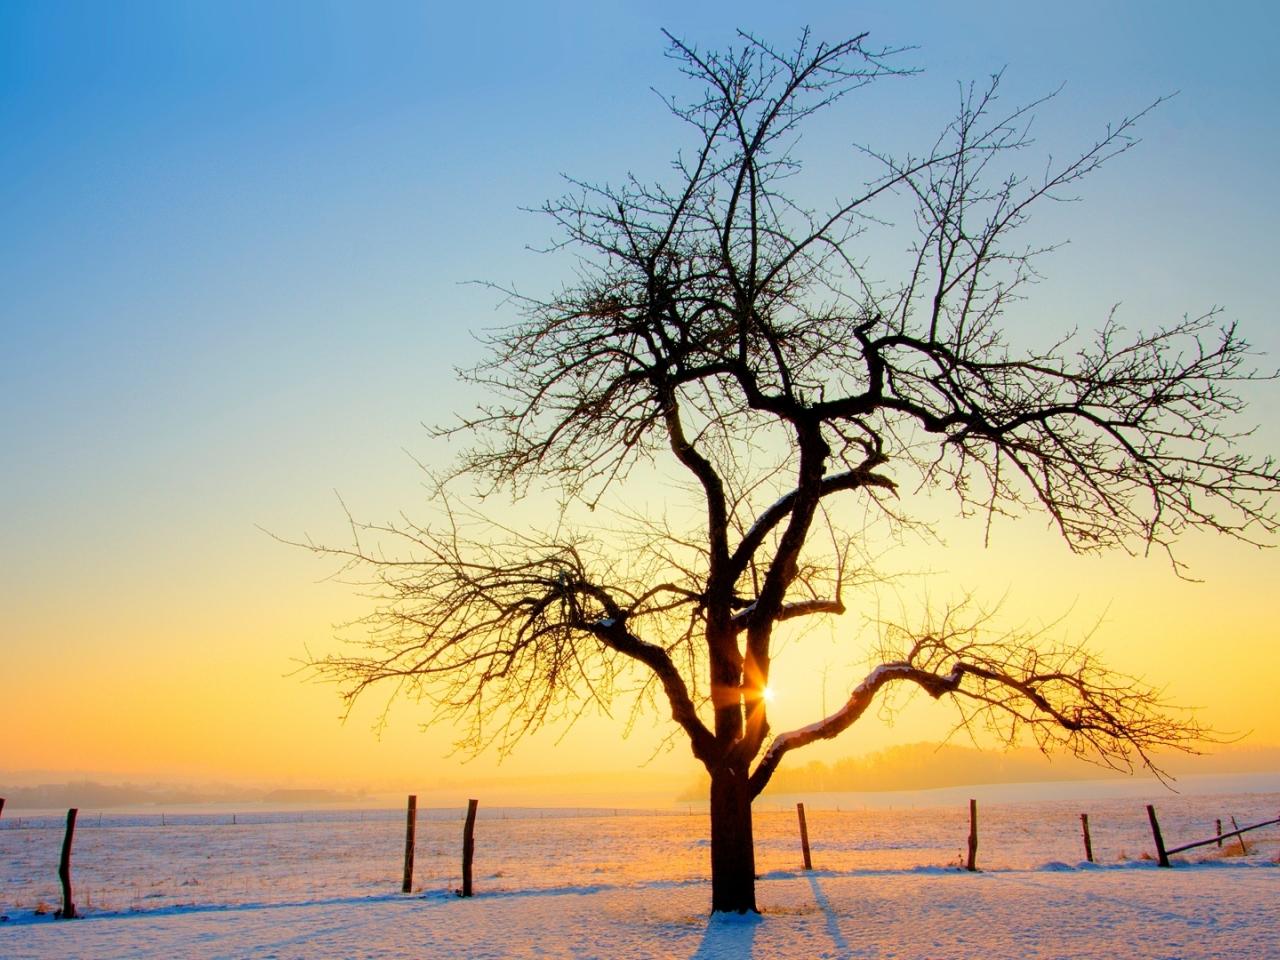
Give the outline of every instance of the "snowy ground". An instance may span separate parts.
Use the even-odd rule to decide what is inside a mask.
[[[805,957],[1279,957],[1280,832],[1271,827],[1246,836],[1247,857],[1233,841],[1183,854],[1172,871],[1156,868],[1142,799],[980,802],[979,874],[956,870],[968,829],[966,807],[821,809],[831,798],[816,794],[807,804],[816,871],[802,872],[794,810],[770,802],[757,812],[758,897],[764,917],[708,921],[706,818],[699,813],[554,815],[553,811],[486,810],[477,828],[476,898],[458,900],[460,825],[457,811],[422,811],[419,821],[414,895],[398,894],[404,829],[401,811],[355,811],[247,816],[225,813],[161,818],[84,814],[76,839],[74,867],[80,922],[56,922],[48,912],[59,902],[55,868],[62,827],[56,818],[5,817],[0,823],[0,915],[0,958],[53,958]],[[1251,823],[1280,816],[1280,795],[1154,796],[1168,846],[1212,835],[1214,818]],[[1083,863],[1078,813],[1088,811],[1098,865]]]

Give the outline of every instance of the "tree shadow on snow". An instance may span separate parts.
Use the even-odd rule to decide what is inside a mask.
[[[702,941],[691,960],[723,960],[729,958],[748,960],[752,957],[756,931],[763,918],[758,914],[713,914],[708,920]]]
[[[753,956],[756,934],[760,924],[767,921],[759,914],[734,915],[730,914],[713,914],[709,919],[701,942],[691,960],[726,960],[730,958],[747,960]],[[836,912],[822,888],[817,877],[809,874],[808,879],[815,903],[823,915],[827,934],[834,949],[822,955],[843,960],[854,956],[847,940],[840,929]]]

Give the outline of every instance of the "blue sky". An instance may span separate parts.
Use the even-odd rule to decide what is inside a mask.
[[[0,650],[11,666],[1,684],[41,690],[49,657],[98,669],[164,654],[185,677],[224,657],[279,678],[306,639],[322,636],[349,605],[309,593],[316,571],[263,537],[256,524],[287,534],[341,527],[334,488],[365,516],[410,509],[422,493],[406,450],[431,457],[421,426],[466,406],[450,370],[477,357],[472,332],[507,317],[494,294],[463,282],[481,279],[550,289],[572,264],[526,250],[549,239],[547,223],[521,210],[559,192],[561,172],[598,180],[661,175],[678,131],[649,88],[678,91],[681,83],[663,54],[662,26],[705,46],[724,45],[738,25],[785,44],[807,21],[821,38],[868,30],[923,74],[883,84],[814,136],[820,172],[838,179],[847,141],[922,147],[955,102],[955,84],[1004,68],[1011,102],[1066,86],[1038,126],[1045,148],[1079,145],[1160,95],[1179,93],[1142,125],[1145,144],[1084,186],[1085,203],[1054,210],[1041,223],[1045,238],[1074,240],[1052,260],[1029,321],[1037,330],[1093,321],[1119,300],[1137,323],[1220,305],[1239,318],[1255,342],[1280,354],[1273,289],[1280,62],[1272,50],[1280,18],[1271,4],[1112,3],[868,4],[626,4],[8,3],[0,3],[0,492],[7,516],[0,530]],[[336,714],[331,692],[310,693],[313,715]],[[1274,448],[1280,434],[1268,425],[1260,436]]]

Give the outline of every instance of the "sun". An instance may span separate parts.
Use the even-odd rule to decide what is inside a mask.
[[[765,686],[762,691],[762,697],[767,703],[771,703],[775,700],[776,696],[774,689],[770,686]]]

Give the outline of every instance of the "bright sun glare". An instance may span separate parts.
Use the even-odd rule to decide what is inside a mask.
[[[773,702],[776,696],[775,691],[769,686],[765,686],[762,692],[763,699],[767,702]]]

